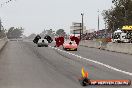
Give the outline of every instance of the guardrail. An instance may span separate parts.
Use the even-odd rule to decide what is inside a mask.
[[[0,39],[0,51],[1,51],[8,41],[8,40],[5,36],[5,38]]]
[[[84,46],[88,47],[101,49],[111,51],[123,53],[132,54],[132,43],[119,43],[105,42],[93,40],[83,40],[85,41],[81,41],[80,44],[82,46]]]
[[[107,50],[117,52],[123,53],[132,54],[132,43],[108,43],[106,48],[104,49]]]

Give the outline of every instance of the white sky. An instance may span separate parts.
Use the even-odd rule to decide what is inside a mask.
[[[39,33],[43,31],[45,29],[51,29],[56,30],[61,28],[65,29],[68,34],[70,30],[70,26],[72,25],[72,22],[81,22],[81,13],[84,13],[84,23],[88,30],[89,29],[97,29],[97,25],[98,9],[100,10],[100,29],[104,28],[104,23],[103,19],[101,15],[101,11],[104,10],[110,9],[112,5],[111,1],[113,0],[13,0],[13,1],[7,4],[0,8],[0,18],[1,16],[3,26],[8,29],[8,28],[13,26],[17,27],[21,26],[25,28],[25,30],[24,34],[27,35],[31,34],[32,33]],[[0,0],[0,4],[4,2],[8,0]]]

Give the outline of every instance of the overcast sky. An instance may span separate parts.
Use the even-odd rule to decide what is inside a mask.
[[[43,31],[45,29],[51,29],[56,30],[62,28],[66,30],[66,32],[68,32],[70,31],[70,27],[72,24],[72,22],[81,22],[81,13],[84,13],[84,23],[88,30],[89,29],[97,29],[97,25],[98,9],[100,10],[100,29],[104,28],[104,23],[102,15],[101,17],[101,12],[110,8],[111,8],[112,5],[111,0],[13,0],[13,1],[7,4],[0,8],[0,18],[1,16],[3,26],[8,29],[10,27],[15,26],[13,27],[17,27],[21,26],[25,28],[25,30],[24,34],[27,35],[31,34],[32,33],[39,33]],[[9,0],[0,0],[0,4],[3,3]]]

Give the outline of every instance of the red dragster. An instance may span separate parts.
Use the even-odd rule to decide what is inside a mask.
[[[65,50],[73,50],[77,51],[78,45],[77,46],[76,42],[72,41],[66,41],[65,43],[64,41],[63,48]]]

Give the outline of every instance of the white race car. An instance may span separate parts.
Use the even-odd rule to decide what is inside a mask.
[[[46,43],[44,39],[39,39],[38,43],[37,44],[38,47],[48,47],[48,43]]]

